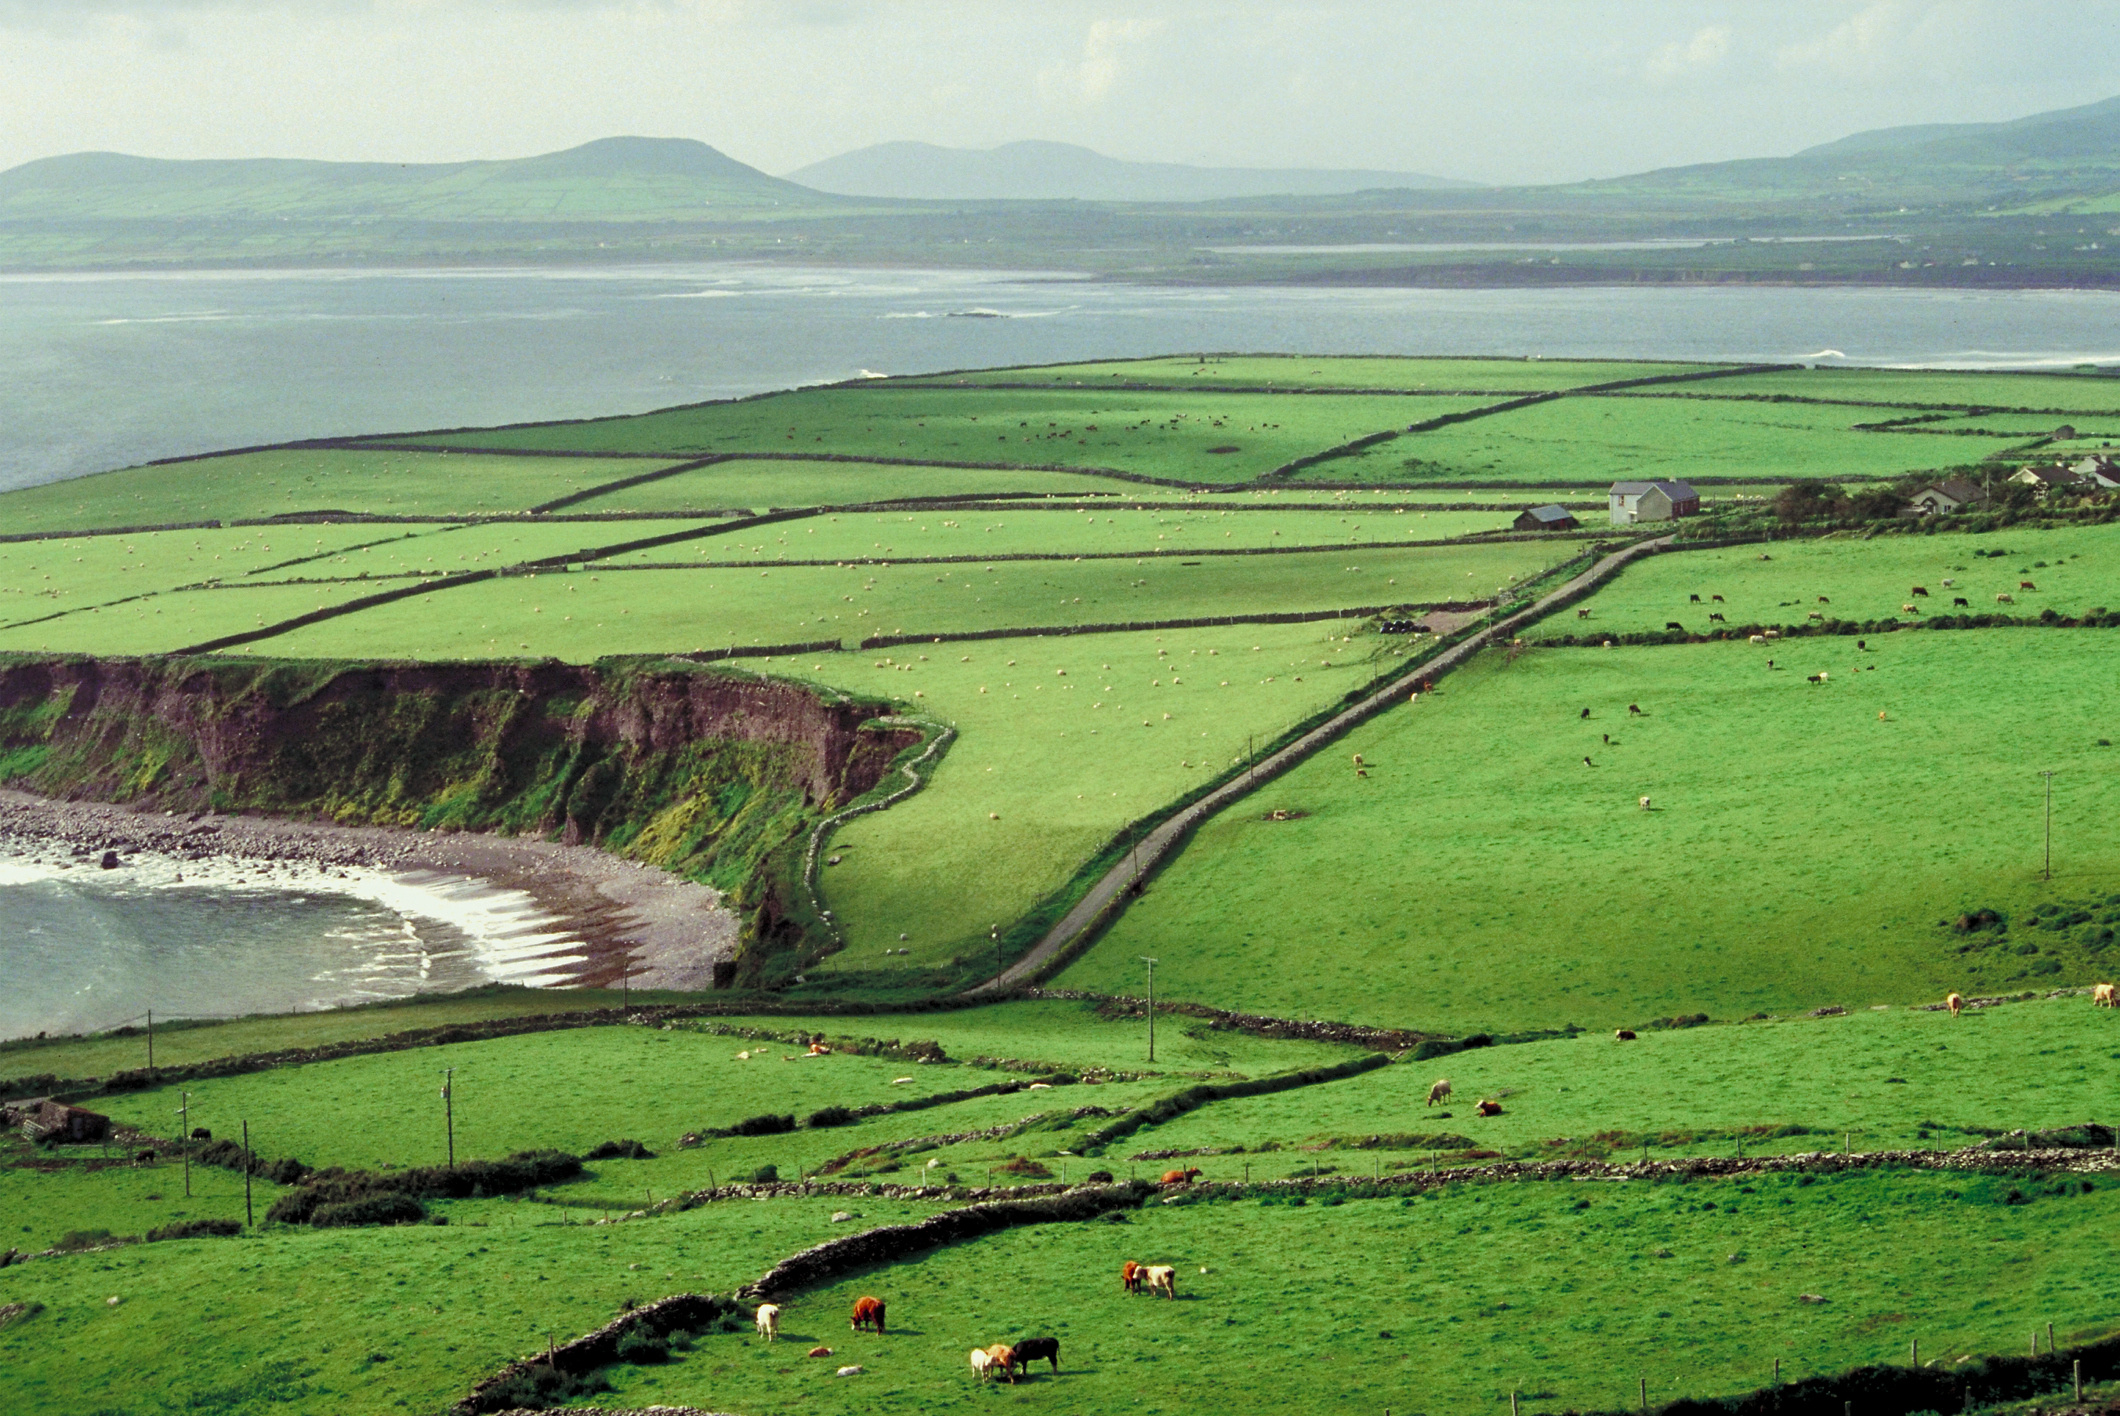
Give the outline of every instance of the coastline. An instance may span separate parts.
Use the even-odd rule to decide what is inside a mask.
[[[166,812],[102,803],[52,800],[14,789],[0,789],[0,855],[66,856],[88,869],[98,868],[106,852],[132,856],[215,863],[250,871],[266,884],[278,873],[378,872],[403,889],[434,899],[437,918],[448,918],[443,901],[480,903],[513,891],[533,903],[508,923],[532,942],[522,948],[565,954],[542,980],[557,987],[617,987],[623,975],[638,987],[702,991],[711,985],[712,964],[731,955],[740,923],[715,890],[587,847],[477,833],[345,825],[256,816]]]

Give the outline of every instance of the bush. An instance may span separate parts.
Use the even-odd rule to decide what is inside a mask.
[[[519,1370],[487,1391],[482,1405],[495,1410],[515,1409],[538,1410],[575,1404],[576,1398],[611,1390],[609,1383],[595,1373],[583,1376],[562,1372],[551,1366],[536,1364]]]
[[[241,1233],[242,1225],[230,1219],[204,1219],[177,1223],[152,1229],[145,1236],[147,1243],[198,1237],[231,1237]]]
[[[779,1178],[776,1165],[767,1163],[748,1175],[738,1177],[740,1183],[769,1184],[778,1182]]]
[[[1091,1172],[1086,1178],[1086,1183],[1099,1184],[1108,1184],[1113,1182],[1114,1177],[1112,1172],[1100,1169]]]
[[[856,1118],[853,1112],[844,1106],[832,1105],[818,1109],[806,1118],[805,1125],[811,1128],[823,1128],[843,1126],[854,1122]]]
[[[348,1201],[317,1205],[312,1212],[309,1223],[318,1228],[418,1223],[427,1217],[424,1205],[413,1196],[401,1193],[382,1193]]]
[[[548,1150],[519,1152],[499,1161],[468,1161],[453,1168],[427,1167],[391,1173],[329,1171],[308,1173],[301,1188],[281,1196],[268,1211],[267,1220],[308,1224],[319,1207],[348,1203],[390,1193],[416,1198],[466,1198],[518,1193],[543,1185],[576,1178],[583,1172],[579,1157]]]
[[[625,1159],[642,1160],[655,1158],[653,1153],[641,1141],[630,1139],[604,1141],[580,1157],[586,1161],[613,1159]]]
[[[784,1115],[765,1114],[740,1121],[721,1134],[746,1137],[792,1132],[796,1127],[796,1120],[792,1114]]]
[[[122,1242],[107,1229],[69,1231],[51,1246],[59,1252],[76,1252]]]
[[[616,1344],[615,1354],[618,1361],[638,1365],[658,1364],[670,1360],[670,1346],[666,1339],[649,1330],[645,1323],[638,1323],[623,1332]]]

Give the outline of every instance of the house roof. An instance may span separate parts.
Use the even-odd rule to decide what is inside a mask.
[[[2055,464],[2024,467],[2014,480],[2042,483],[2050,485],[2072,485],[2087,479],[2066,466]]]
[[[1934,492],[1952,501],[1963,504],[1984,499],[1985,493],[1979,485],[1964,477],[1953,477],[1923,489],[1919,495]]]
[[[1617,495],[1640,495],[1652,489],[1660,489],[1674,501],[1687,500],[1698,500],[1698,494],[1690,485],[1682,481],[1655,480],[1651,481],[1619,481],[1612,484],[1611,493]]]
[[[1551,504],[1527,509],[1526,513],[1544,522],[1553,522],[1575,519],[1574,513],[1559,504]]]

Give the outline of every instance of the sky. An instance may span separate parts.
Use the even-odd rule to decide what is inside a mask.
[[[971,148],[1030,138],[1079,143],[1121,158],[1236,166],[1363,167],[1515,184],[1567,181],[1733,157],[1780,155],[1862,129],[1911,123],[1990,121],[2094,101],[2120,93],[2120,0],[1316,0],[1138,0],[408,0],[0,0],[0,169],[62,153],[99,149],[178,158],[263,156],[418,162],[525,156],[620,133],[697,138],[775,174],[864,145],[903,138]]]

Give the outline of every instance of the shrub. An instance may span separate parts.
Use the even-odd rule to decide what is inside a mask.
[[[996,1167],[996,1173],[1024,1178],[1047,1179],[1052,1178],[1053,1172],[1039,1161],[1026,1157],[1018,1156]]]
[[[176,1223],[149,1230],[145,1237],[147,1242],[157,1242],[198,1237],[230,1237],[241,1233],[242,1225],[230,1219],[204,1219]]]
[[[617,1341],[615,1354],[618,1361],[638,1365],[658,1364],[669,1360],[670,1346],[665,1338],[650,1331],[645,1323],[638,1323],[624,1331]]]
[[[581,1158],[586,1161],[613,1159],[625,1159],[642,1160],[654,1158],[654,1154],[641,1141],[630,1139],[620,1139],[601,1143],[584,1154]]]
[[[575,1404],[576,1398],[610,1390],[608,1382],[595,1373],[582,1376],[566,1373],[547,1365],[533,1364],[515,1372],[485,1392],[483,1406],[496,1410],[513,1409],[536,1410]]]
[[[1114,1178],[1113,1173],[1107,1170],[1100,1169],[1091,1172],[1086,1178],[1086,1183],[1101,1184],[1108,1184],[1113,1182]]]
[[[745,1119],[728,1128],[725,1135],[746,1137],[792,1132],[796,1127],[795,1117],[791,1114],[785,1115],[764,1114]]]
[[[115,1243],[122,1242],[107,1229],[69,1231],[51,1246],[61,1252],[76,1252]]]
[[[313,1209],[309,1222],[317,1228],[418,1223],[427,1217],[424,1205],[413,1196],[401,1193],[381,1193],[343,1202],[320,1204]]]
[[[856,1118],[853,1112],[844,1106],[830,1105],[809,1114],[804,1123],[811,1128],[823,1128],[843,1126],[852,1123]]]
[[[776,1164],[765,1164],[746,1176],[740,1177],[740,1181],[746,1181],[750,1183],[761,1184],[777,1183],[779,1179]]]

